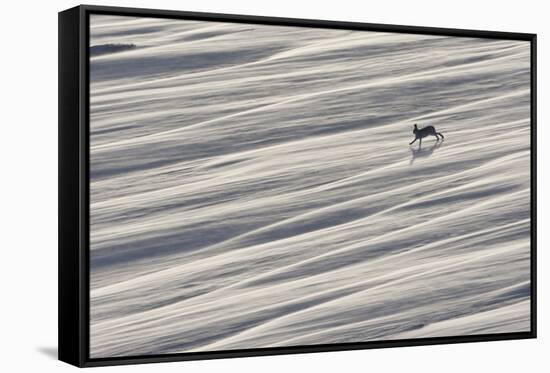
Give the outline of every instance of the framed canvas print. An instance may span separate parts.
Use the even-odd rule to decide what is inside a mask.
[[[80,6],[59,13],[59,358],[76,366],[89,366],[529,338],[536,337],[536,150],[536,36],[527,34],[90,6]]]

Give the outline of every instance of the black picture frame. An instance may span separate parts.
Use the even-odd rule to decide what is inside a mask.
[[[536,338],[537,323],[536,312],[536,129],[536,34],[438,28],[302,19],[267,17],[114,7],[81,5],[59,13],[59,68],[58,72],[59,104],[59,244],[58,251],[59,269],[58,322],[59,360],[81,367],[225,358],[379,348],[520,339]],[[89,221],[89,38],[89,14],[101,14],[244,23],[287,26],[302,26],[323,28],[487,38],[529,41],[531,48],[531,271],[531,328],[530,332],[494,334],[351,343],[235,350],[105,358],[89,358],[89,262],[88,251],[90,242]]]

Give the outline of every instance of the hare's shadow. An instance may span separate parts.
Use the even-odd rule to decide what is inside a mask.
[[[421,143],[419,144],[418,148],[415,149],[414,147],[410,146],[411,153],[411,157],[409,165],[413,165],[414,161],[418,158],[426,158],[431,156],[434,151],[440,148],[443,144],[444,140],[437,140],[434,144],[427,148],[422,148]]]

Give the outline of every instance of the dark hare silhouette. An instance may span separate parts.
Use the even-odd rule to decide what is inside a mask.
[[[420,145],[421,147],[422,138],[429,136],[435,136],[438,142],[440,139],[440,135],[442,140],[444,138],[443,134],[437,132],[433,126],[429,126],[419,129],[417,125],[418,124],[414,124],[413,134],[415,135],[415,139],[411,142],[408,144],[411,145],[418,139],[420,141]]]

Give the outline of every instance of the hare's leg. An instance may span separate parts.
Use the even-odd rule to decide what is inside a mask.
[[[415,139],[411,142],[408,144],[411,145],[417,140],[416,136]]]
[[[444,137],[442,133],[437,132],[437,135],[441,136],[442,139],[444,139]]]

